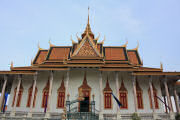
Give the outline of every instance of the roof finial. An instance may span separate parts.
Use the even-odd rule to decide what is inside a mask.
[[[88,20],[84,33],[81,35],[83,40],[84,36],[88,35],[87,34],[94,39],[94,35],[91,30],[90,26],[89,17],[89,6],[88,9]]]
[[[76,33],[76,36],[79,42],[80,40],[82,39],[78,37],[78,33]]]
[[[88,25],[89,23],[89,5],[88,7]]]
[[[95,38],[96,42],[99,38],[100,36],[100,33],[97,34],[99,35]]]
[[[121,46],[123,47],[127,47],[128,41],[128,39],[126,39],[126,43],[123,45]]]
[[[72,44],[76,43],[72,38],[72,34],[71,37]]]
[[[38,49],[41,50],[43,49],[40,47],[40,43],[38,41]]]
[[[139,41],[137,41],[137,45],[135,49],[136,50],[138,50],[139,46]]]
[[[54,46],[51,42],[51,38],[49,38],[49,43],[50,47]]]
[[[164,70],[163,69],[163,64],[164,63],[160,62],[160,69]]]
[[[33,65],[33,59],[31,59],[31,65]]]
[[[11,67],[9,68],[13,68],[13,61],[11,61]]]

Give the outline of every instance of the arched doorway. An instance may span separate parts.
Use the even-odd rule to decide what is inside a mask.
[[[91,93],[91,88],[87,83],[86,77],[86,73],[85,72],[83,83],[78,89],[79,95],[79,97],[83,97],[84,99],[83,100],[79,102],[79,112],[89,112],[90,111],[90,107]]]

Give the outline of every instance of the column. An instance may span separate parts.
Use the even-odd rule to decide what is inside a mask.
[[[174,96],[175,102],[177,113],[179,113],[180,115],[180,111],[179,100],[177,93],[176,88],[174,88]]]
[[[169,112],[172,112],[171,104],[170,99],[169,92],[166,80],[164,80],[165,92],[167,97],[168,107],[170,108]]]
[[[45,116],[45,117],[49,118],[50,116],[50,110],[51,102],[52,96],[51,98],[52,92],[53,78],[53,71],[50,71],[50,79],[49,92],[48,99],[47,108],[47,112]]]
[[[22,75],[18,75],[18,83],[16,93],[14,104],[13,108],[11,112],[11,116],[15,116],[16,107],[17,101],[18,96],[21,83],[22,77]]]
[[[154,93],[152,84],[153,78],[152,76],[149,76],[149,81],[150,91],[152,104],[153,115],[153,119],[156,120],[157,119],[157,115],[155,113],[155,106],[154,97]]]
[[[118,72],[115,72],[115,76],[116,84],[116,95],[119,100],[119,77]],[[117,120],[120,120],[121,119],[120,110],[119,106],[117,104]]]
[[[151,96],[152,106],[153,114],[155,112],[155,108],[154,99],[154,94],[152,84],[152,76],[150,76],[149,80],[150,92]]]
[[[69,92],[68,90],[69,86],[69,77],[70,71],[68,70],[66,74],[66,78],[65,89],[66,87],[65,94],[65,100],[66,102]]]
[[[174,120],[175,118],[175,117],[172,110],[171,102],[168,88],[167,83],[167,79],[166,76],[164,82],[165,90],[167,98],[168,105],[170,109],[169,111],[170,117],[171,120]]]
[[[103,102],[104,104],[103,99],[103,94],[102,81],[102,73],[100,70],[99,77],[99,92],[100,90],[99,97],[99,120],[103,120],[103,111],[102,113],[103,107]]]
[[[5,92],[7,81],[7,75],[4,75],[4,82],[1,93],[0,102],[0,110],[3,106],[3,104]]]
[[[165,105],[165,113],[168,113],[167,104],[166,100],[166,96],[163,96]]]
[[[35,92],[36,88],[37,74],[37,72],[33,77],[34,81],[33,79],[33,87],[31,100],[30,105],[30,110],[28,114],[28,117],[32,117],[32,111],[34,99]]]
[[[133,86],[133,90],[134,102],[135,111],[137,114],[137,100],[136,87],[136,77],[134,75],[132,79]]]

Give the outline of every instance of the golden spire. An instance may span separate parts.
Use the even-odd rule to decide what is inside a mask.
[[[127,39],[126,42],[123,46],[122,44],[122,47],[127,47],[128,41]]]
[[[9,68],[13,68],[13,61],[11,61],[11,67]]]
[[[71,37],[72,44],[76,43],[72,38],[72,34]]]
[[[138,50],[139,46],[139,41],[137,41],[137,45],[135,49],[134,47],[134,50]]]
[[[38,49],[41,50],[43,49],[41,48],[40,45],[38,41]]]
[[[76,33],[76,36],[79,42],[80,40],[82,39],[78,37],[78,33]]]
[[[100,33],[98,33],[98,36],[94,39],[97,40],[100,38]]]
[[[49,38],[49,43],[50,47],[54,46],[51,42],[51,38]]]
[[[164,70],[163,69],[163,65],[161,61],[160,63],[160,69]]]
[[[31,59],[31,65],[33,65],[33,59]]]
[[[94,40],[94,35],[91,30],[89,20],[89,6],[88,9],[88,20],[85,31],[84,32],[82,35],[82,39],[86,34],[90,34],[88,35],[91,36]]]

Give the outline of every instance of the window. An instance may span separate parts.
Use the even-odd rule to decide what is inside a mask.
[[[60,108],[64,108],[65,98],[65,92],[58,92],[58,103],[57,107]]]
[[[58,92],[57,104],[57,108],[64,108],[65,100],[65,91],[64,80],[64,76],[61,83],[61,86],[59,88],[57,94]]]
[[[157,96],[157,91],[153,84],[152,85],[153,89],[153,93],[154,97],[153,96],[154,99],[155,109],[159,109],[159,107],[158,100],[156,96]],[[150,107],[152,110],[152,102],[150,89],[149,87],[148,93],[149,95]]]
[[[137,99],[138,105],[138,109],[143,109],[143,102],[142,95],[142,91],[137,91]]]
[[[119,93],[120,101],[122,105],[120,108],[123,109],[127,109],[128,108],[128,104],[127,93],[128,93],[126,88],[125,88],[123,80],[122,79],[120,90],[119,88]]]
[[[29,88],[28,95],[27,107],[30,107],[31,102],[32,98],[33,85]],[[33,103],[33,107],[35,107],[35,104],[37,92],[37,88],[36,86],[35,91]]]
[[[104,105],[105,109],[111,109],[112,107],[112,103],[111,98],[112,100],[111,95],[111,93],[104,93],[105,104]]]
[[[20,87],[17,99],[16,106],[16,107],[20,107],[22,95],[23,93],[23,87],[21,82]],[[13,107],[15,103],[16,94],[17,90],[17,86],[14,91],[14,96],[12,106]]]
[[[42,108],[43,108],[47,107],[49,95],[49,79],[44,89],[43,90],[42,104]]]
[[[138,109],[143,109],[144,107],[143,108],[143,103],[142,90],[139,85],[136,79],[136,89],[137,99]]]
[[[104,89],[104,108],[107,109],[111,109],[112,107],[112,94],[111,96],[112,90],[109,85],[108,79],[107,78],[106,87]]]

